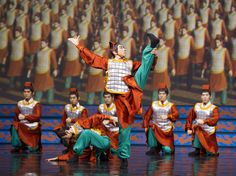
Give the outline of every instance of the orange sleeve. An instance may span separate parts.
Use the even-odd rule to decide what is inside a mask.
[[[89,129],[95,127],[100,124],[101,124],[103,120],[108,119],[110,119],[110,116],[102,114],[95,114],[93,115],[88,118],[82,120],[82,119],[77,121],[80,125],[82,127],[86,129]]]
[[[170,69],[175,69],[175,62],[173,57],[173,53],[171,49],[169,49],[168,54],[168,65],[172,68]]]
[[[64,109],[63,115],[61,121],[61,123],[55,127],[54,128],[53,130],[56,130],[62,127],[65,127],[66,125],[67,114],[66,113]]]
[[[207,27],[206,29],[205,36],[207,45],[210,46],[211,40]]]
[[[192,36],[191,35],[190,44],[190,51],[193,51],[194,49],[194,41]]]
[[[80,45],[77,45],[78,50],[79,48],[81,58],[86,62],[86,64],[90,65],[92,67],[101,69],[106,70],[107,70],[108,60],[107,58],[99,56],[100,55],[97,55],[88,49]]]
[[[29,48],[29,43],[27,39],[25,39],[24,44],[24,54],[25,56],[29,54],[30,49]]]
[[[8,40],[9,38],[8,43],[10,43],[10,42],[13,38],[12,30],[10,28],[8,34]]]
[[[149,126],[149,122],[153,113],[152,105],[151,107],[150,105],[144,116],[143,123],[143,128],[148,128]]]
[[[41,113],[41,105],[38,103],[37,103],[34,108],[33,110],[33,114],[25,116],[25,119],[29,121],[30,122],[39,122],[40,121]]]
[[[57,69],[58,65],[57,64],[55,51],[53,49],[50,54],[50,58],[52,66],[53,69]]]
[[[228,53],[228,49],[226,49],[225,56],[225,61],[226,67],[230,70],[232,70],[232,65],[229,52]]]
[[[228,36],[226,26],[225,27],[225,23],[226,22],[222,21],[222,30],[225,38],[226,37]]]
[[[66,126],[66,120],[68,116],[67,115],[65,110],[64,109],[63,116],[61,122],[61,126]]]
[[[134,39],[132,39],[131,44],[131,53],[132,51],[131,56],[136,56],[137,52],[136,45]]]
[[[19,121],[18,117],[20,113],[20,111],[17,105],[15,108],[15,112],[14,121]]]
[[[139,61],[133,61],[133,67],[132,71],[134,72],[137,71],[141,64],[141,62]]]
[[[134,25],[134,31],[138,36],[139,32],[139,28],[136,22],[132,25]]]
[[[47,32],[45,24],[42,24],[42,38],[44,41],[47,37],[46,34],[47,34],[46,30]]]
[[[26,17],[26,29],[25,31],[26,33],[27,38],[29,34],[29,30],[30,22],[28,14]]]
[[[111,35],[111,41],[115,41],[116,39],[115,32],[112,28],[110,35]]]
[[[93,33],[93,28],[91,24],[91,22],[88,26],[88,35]]]
[[[170,112],[170,114],[168,114],[168,119],[169,119],[173,122],[175,122],[178,118],[179,120],[179,114],[177,109],[175,105],[172,105]]]
[[[196,120],[196,114],[194,110],[194,109],[193,107],[190,111],[186,120],[185,127],[185,131],[193,129],[192,128],[192,123],[195,118]]]
[[[214,108],[212,115],[212,117],[205,120],[204,119],[204,123],[210,126],[216,126],[217,123],[219,119],[219,110],[217,106],[216,108]]]
[[[87,109],[83,109],[80,115],[81,116],[76,117],[78,118],[72,119],[72,123],[74,123],[80,119],[82,120],[87,118],[88,116],[88,110]]]

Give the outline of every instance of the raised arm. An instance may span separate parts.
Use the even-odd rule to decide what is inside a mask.
[[[79,44],[79,37],[75,38],[69,38],[68,40],[70,41],[79,49],[81,58],[89,65],[92,67],[101,69],[106,70],[107,70],[108,59],[104,57],[102,57],[98,55],[97,55],[88,49],[84,47]]]

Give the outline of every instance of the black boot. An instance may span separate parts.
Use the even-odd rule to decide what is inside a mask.
[[[68,148],[64,150],[63,149],[62,154],[65,154],[69,152],[69,148]]]
[[[194,157],[195,156],[200,156],[200,149],[195,149],[196,150],[191,152],[187,155]]]
[[[120,168],[122,169],[126,169],[128,166],[128,159],[126,157],[125,159],[121,159],[121,164]]]
[[[150,150],[145,153],[146,155],[150,156],[157,155],[159,153],[155,147],[151,147]]]
[[[12,153],[20,153],[20,148],[15,148],[10,151]]]
[[[156,36],[151,33],[147,33],[147,37],[150,39],[151,43],[151,47],[154,48],[158,45],[160,41]]]

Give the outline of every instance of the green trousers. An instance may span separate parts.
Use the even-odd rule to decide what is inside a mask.
[[[93,131],[87,129],[83,131],[78,138],[73,148],[74,152],[79,155],[82,155],[85,148],[89,147],[91,145],[95,147],[96,147],[96,155],[99,159],[99,157],[101,153],[106,151],[110,146],[110,141],[108,137],[106,136],[102,136]]]
[[[170,148],[171,147],[161,145],[156,138],[154,133],[153,129],[149,128],[148,131],[148,146],[151,148],[161,147],[163,152],[169,154],[173,152]]]
[[[134,78],[138,86],[143,90],[147,80],[148,75],[152,66],[154,59],[154,55],[150,52],[154,49],[149,46],[151,45],[147,45],[143,51],[142,56],[142,63],[141,65],[135,74]],[[130,157],[130,150],[131,142],[130,140],[131,126],[129,126],[126,128],[122,128],[120,124],[119,125],[119,145],[118,154],[119,158],[125,159]]]
[[[119,147],[118,150],[118,154],[119,158],[124,158],[122,159],[129,158],[130,156],[130,149],[131,143],[130,138],[131,130],[131,126],[129,126],[126,128],[122,128],[122,127],[119,123],[119,134],[118,143]]]
[[[155,48],[151,48],[150,44],[149,46],[148,44],[143,51],[142,54],[142,61],[141,65],[135,74],[135,76],[134,77],[136,82],[140,89],[141,88],[143,90],[147,80],[147,78],[149,74],[154,60],[154,56],[155,55],[151,54],[151,51]]]
[[[24,147],[24,145],[21,141],[17,132],[17,131],[13,125],[11,128],[11,142],[12,146],[16,149],[21,149],[19,148]],[[39,148],[38,146],[34,148],[30,147],[31,146],[26,146],[30,152],[34,152],[38,150]]]
[[[203,147],[200,142],[196,134],[194,136],[193,147],[197,149],[202,149]],[[206,151],[207,156],[208,155],[211,155],[213,153]]]

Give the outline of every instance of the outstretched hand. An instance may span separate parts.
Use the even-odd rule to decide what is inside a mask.
[[[68,38],[69,41],[73,43],[73,44],[77,46],[79,44],[80,36],[79,34],[78,36],[76,36],[72,38]]]

